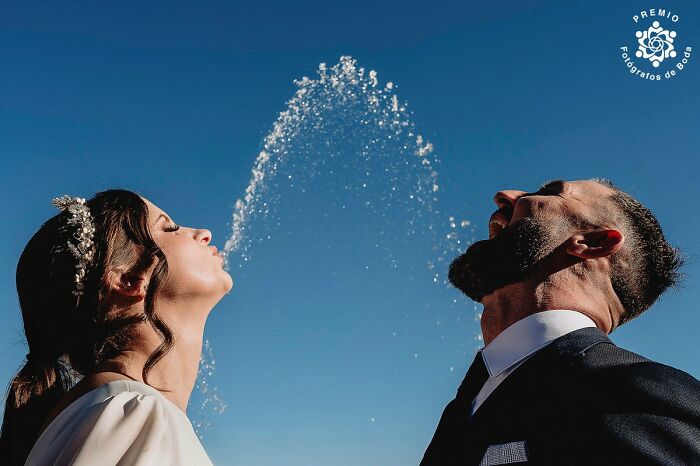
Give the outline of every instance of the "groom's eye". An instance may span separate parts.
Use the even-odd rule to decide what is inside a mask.
[[[548,187],[544,188],[540,188],[537,193],[543,195],[549,195],[556,194],[558,191],[552,187]]]
[[[546,195],[553,195],[560,194],[563,190],[563,182],[560,180],[554,180],[549,182],[548,182],[541,186],[538,191],[533,194]]]
[[[525,194],[520,197],[525,197],[539,195],[557,195],[563,193],[563,183],[559,180],[555,180],[547,183],[541,186],[537,191]]]

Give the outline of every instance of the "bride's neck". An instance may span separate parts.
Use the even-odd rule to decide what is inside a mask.
[[[93,373],[100,372],[109,372],[122,375],[131,379],[145,383],[157,389],[185,413],[196,380],[202,348],[203,336],[203,327],[199,329],[188,328],[187,331],[178,331],[171,327],[173,334],[173,345],[148,372],[144,381],[142,373],[148,359],[161,344],[162,340],[150,326],[144,323],[147,328],[140,332],[137,338],[129,344],[129,348],[99,365]]]

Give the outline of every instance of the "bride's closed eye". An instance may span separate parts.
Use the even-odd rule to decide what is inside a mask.
[[[164,231],[169,232],[173,232],[179,230],[180,226],[176,224],[176,225],[169,227],[165,228]]]

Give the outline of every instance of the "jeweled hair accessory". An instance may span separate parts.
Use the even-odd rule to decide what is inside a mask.
[[[70,215],[67,221],[66,229],[76,229],[71,236],[78,241],[77,245],[70,240],[66,242],[68,248],[78,261],[76,265],[75,284],[75,289],[71,292],[77,298],[76,307],[79,305],[80,298],[84,293],[84,281],[87,271],[88,266],[92,263],[95,253],[95,249],[93,240],[95,229],[91,214],[84,198],[74,197],[64,195],[59,198],[53,198],[52,204],[63,211],[67,211]]]

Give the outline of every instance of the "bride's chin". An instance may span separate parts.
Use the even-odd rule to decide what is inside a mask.
[[[225,294],[229,293],[233,290],[234,286],[234,282],[232,277],[231,276],[228,272],[224,271],[227,275],[225,287]]]

